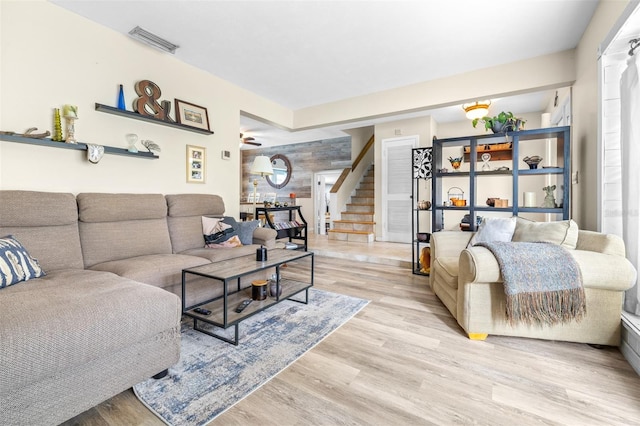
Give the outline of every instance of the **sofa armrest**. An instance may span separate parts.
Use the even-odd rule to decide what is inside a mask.
[[[277,232],[275,229],[259,227],[254,230],[253,237],[253,243],[262,245],[268,248],[275,248]]]
[[[615,235],[583,230],[579,230],[579,234],[576,249],[597,252],[605,254],[616,255],[626,257],[624,241],[619,237]]]
[[[502,282],[503,280],[500,272],[500,268],[496,258],[486,247],[476,246],[466,249],[461,252],[459,260],[458,283],[489,282]]]
[[[431,258],[435,259],[439,257],[458,257],[462,251],[466,248],[474,233],[470,232],[454,231],[439,231],[431,234],[430,244],[431,250]]]

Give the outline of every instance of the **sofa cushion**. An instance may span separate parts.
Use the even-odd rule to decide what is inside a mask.
[[[79,221],[88,223],[107,222],[115,222],[139,220],[165,218],[167,214],[167,205],[163,195],[159,194],[130,194],[108,193],[81,193],[77,195],[78,211]]]
[[[21,282],[40,277],[45,275],[37,260],[31,257],[21,243],[12,236],[7,236],[0,239],[0,289]]]
[[[198,266],[209,263],[209,260],[201,257],[176,254],[158,254],[156,255],[147,255],[106,262],[94,265],[90,268],[91,270],[111,272],[120,276],[128,278],[135,281],[163,288],[175,285],[181,283],[182,278],[181,273],[182,269]]]
[[[48,272],[55,270],[72,268],[83,269],[84,265],[78,228],[78,214],[75,196],[69,193],[63,193],[3,190],[0,194],[0,236],[13,235],[28,251],[32,257],[36,258],[43,269]]]
[[[547,242],[561,245],[568,249],[575,249],[577,244],[579,230],[576,222],[572,220],[549,222],[536,222],[525,220],[518,218],[512,241],[517,242]]]
[[[501,242],[508,242],[512,240],[516,225],[516,217],[511,217],[509,218],[484,218],[481,223],[477,231],[470,241],[468,247],[471,247],[480,242],[492,242],[496,241]]]
[[[164,196],[160,194],[108,194],[84,193],[77,196],[79,215],[79,228],[84,258],[85,267],[89,268],[97,264],[147,255],[168,254],[172,252],[171,242],[166,219],[167,206]]]
[[[7,393],[40,381],[45,377],[52,377],[95,360],[163,332],[179,326],[181,307],[179,297],[166,291],[120,277],[110,273],[84,270],[59,270],[50,272],[47,276],[3,289],[0,301],[0,359],[2,363],[2,390]]]

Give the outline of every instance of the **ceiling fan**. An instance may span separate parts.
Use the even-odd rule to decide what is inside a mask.
[[[255,138],[253,137],[243,137],[243,133],[240,133],[240,137],[241,143],[246,144],[248,144],[256,146],[261,146],[262,144],[258,142],[255,142]]]

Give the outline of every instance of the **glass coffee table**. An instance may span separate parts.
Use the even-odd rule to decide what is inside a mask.
[[[256,255],[249,255],[182,270],[182,314],[194,319],[194,329],[232,344],[238,345],[239,323],[245,319],[266,309],[284,300],[290,300],[307,304],[309,296],[308,289],[313,286],[314,276],[314,253],[271,248],[268,252],[268,261],[256,261]],[[242,282],[242,278],[252,274],[275,268],[276,279],[276,296],[260,300],[253,300],[240,314],[234,310],[245,300],[252,298],[251,283]],[[192,276],[204,277],[213,286],[222,286],[222,295],[187,306],[189,279]],[[235,337],[232,339],[201,327],[201,322],[225,329],[233,326]],[[303,292],[305,293],[304,300],[290,299]],[[210,314],[199,313],[203,309]]]

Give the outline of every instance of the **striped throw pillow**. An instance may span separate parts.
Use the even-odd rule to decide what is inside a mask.
[[[0,238],[0,289],[4,288],[11,285],[34,278],[37,278],[45,275],[37,260],[31,257],[23,245],[11,235]]]

